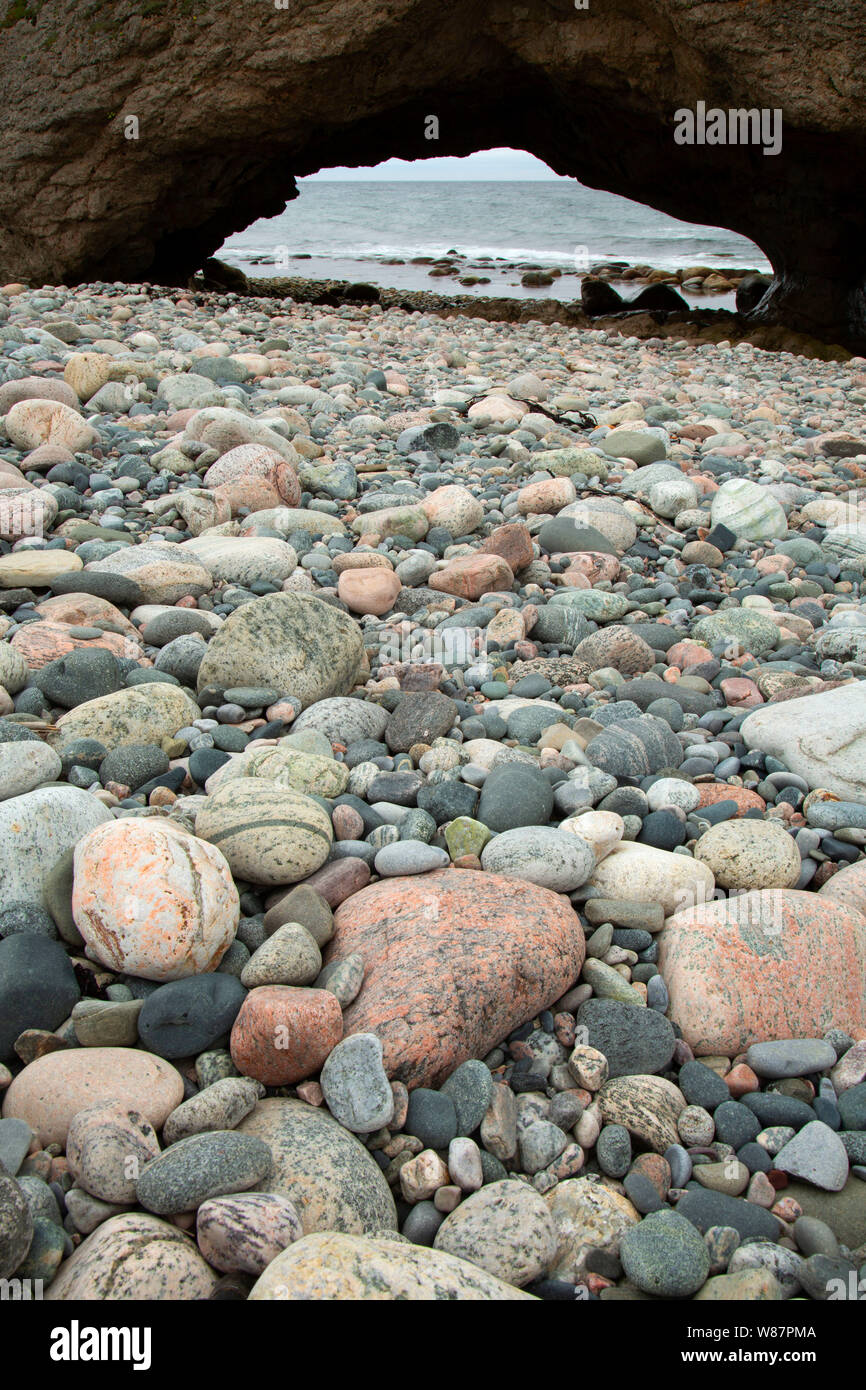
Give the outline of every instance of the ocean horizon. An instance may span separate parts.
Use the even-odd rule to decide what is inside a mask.
[[[698,265],[716,269],[736,267],[770,271],[768,259],[750,240],[730,230],[684,222],[641,204],[567,180],[332,180],[317,177],[299,181],[299,195],[276,217],[260,220],[228,238],[217,255],[242,268],[251,278],[287,274],[317,279],[336,278],[365,279],[386,287],[457,292],[444,279],[429,276],[430,266],[409,264],[416,257],[438,258],[453,253],[465,259],[467,271],[490,276],[490,285],[471,287],[475,293],[540,297],[578,297],[580,276],[592,265],[614,260],[668,270]],[[519,283],[526,262],[576,279],[569,286],[558,279],[551,287],[529,290]],[[706,295],[695,302],[710,303]]]

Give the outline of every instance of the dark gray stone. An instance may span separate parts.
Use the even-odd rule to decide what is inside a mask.
[[[426,1148],[445,1149],[457,1133],[457,1114],[453,1100],[446,1094],[425,1088],[417,1088],[410,1093],[407,1117],[403,1127],[404,1132],[416,1136]]]
[[[32,684],[41,690],[54,705],[69,709],[86,702],[118,691],[123,685],[123,677],[116,657],[108,649],[95,648],[77,648],[66,655],[48,663],[32,675]]]
[[[658,1011],[604,998],[591,998],[581,1005],[576,1016],[577,1026],[587,1028],[588,1045],[602,1052],[607,1057],[610,1078],[629,1075],[655,1074],[664,1070],[670,1062],[676,1045],[676,1036],[670,1022]]]
[[[209,1049],[224,1035],[229,1032],[248,992],[236,976],[225,973],[215,972],[169,982],[159,987],[146,999],[138,1020],[139,1036],[149,1051],[168,1059],[194,1056]]]
[[[269,1146],[256,1136],[230,1131],[212,1131],[191,1136],[174,1144],[144,1166],[135,1188],[138,1200],[145,1209],[158,1215],[172,1215],[193,1210],[210,1198],[250,1189],[267,1177],[272,1169],[272,1155]]]
[[[553,807],[553,792],[550,782],[541,769],[522,763],[506,763],[492,769],[484,783],[478,807],[477,819],[496,834],[526,826],[548,824]]]
[[[5,1060],[13,1056],[14,1043],[20,1033],[29,1028],[53,1030],[67,1018],[80,998],[80,990],[68,955],[60,944],[43,936],[28,934],[17,934],[0,941],[0,1059]]]

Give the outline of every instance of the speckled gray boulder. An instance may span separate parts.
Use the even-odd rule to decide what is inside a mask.
[[[710,1262],[707,1246],[695,1226],[675,1211],[662,1210],[649,1214],[637,1225],[625,1230],[620,1245],[620,1256],[625,1273],[631,1282],[643,1292],[656,1297],[687,1298],[697,1292],[709,1276]]]
[[[253,1136],[240,1134],[236,1131],[215,1131],[193,1135],[181,1140],[144,1166],[136,1184],[136,1195],[141,1206],[159,1215],[172,1215],[194,1209],[209,1198],[249,1189],[268,1177],[271,1171],[271,1155],[267,1144]]]
[[[326,1112],[301,1101],[273,1097],[260,1101],[254,1112],[243,1121],[237,1132],[262,1138],[273,1154],[273,1172],[259,1184],[259,1190],[277,1192],[289,1198],[296,1206],[306,1232],[339,1231],[360,1234],[398,1227],[394,1200],[381,1169],[361,1143]]]
[[[65,852],[90,831],[113,819],[110,810],[87,791],[68,786],[47,786],[0,803],[0,880],[6,902],[29,902],[41,905],[43,883],[48,873]]]
[[[365,654],[359,627],[347,614],[315,597],[280,592],[245,604],[230,615],[211,641],[198,673],[198,689],[259,684],[299,698],[304,708],[328,697],[347,695],[361,672]]]
[[[468,1301],[522,1300],[532,1297],[458,1258],[393,1238],[368,1238],[331,1231],[320,1234],[309,1234],[289,1247],[270,1264],[251,1291],[250,1301]]]

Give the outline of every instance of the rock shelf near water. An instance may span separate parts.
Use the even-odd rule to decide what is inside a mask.
[[[43,1279],[49,1299],[825,1299],[848,1296],[866,1261],[866,501],[866,360],[824,363],[737,346],[470,319],[101,284],[0,292],[0,1278]]]

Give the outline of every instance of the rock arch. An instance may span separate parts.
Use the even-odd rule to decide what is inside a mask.
[[[0,53],[5,113],[0,146],[0,279],[21,278],[33,284],[121,278],[180,284],[234,231],[281,210],[296,191],[294,178],[336,164],[371,164],[392,155],[413,158],[507,145],[531,150],[558,172],[646,203],[685,219],[731,227],[756,240],[771,260],[777,277],[754,316],[861,348],[866,344],[866,203],[860,191],[866,140],[866,11],[843,0],[796,6],[788,0],[591,0],[583,10],[570,0],[299,0],[188,0],[0,0]],[[708,107],[782,109],[784,145],[776,156],[750,145],[676,145],[673,136],[675,111],[704,101]],[[439,140],[424,139],[430,114],[439,117]],[[138,139],[127,138],[130,114],[138,117]]]

